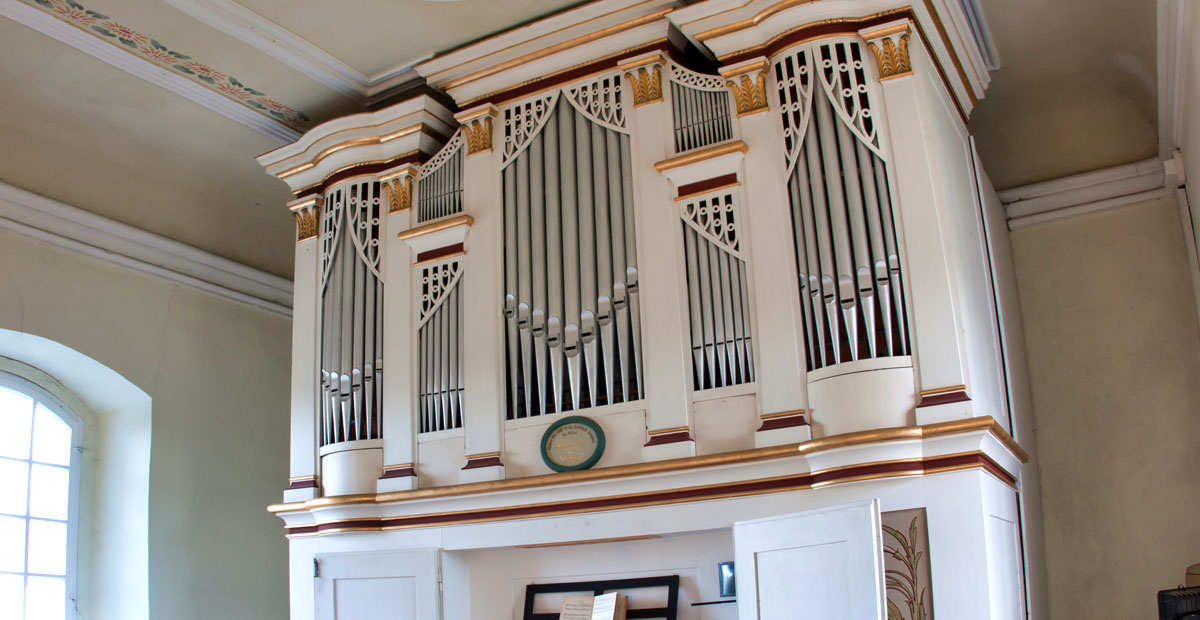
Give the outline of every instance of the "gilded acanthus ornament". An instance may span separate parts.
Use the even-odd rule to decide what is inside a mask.
[[[876,58],[880,79],[887,79],[912,74],[912,69],[909,52],[910,30],[906,22],[900,25],[890,26],[862,33],[868,42],[868,48]]]
[[[488,151],[492,148],[493,120],[489,114],[464,121],[463,127],[467,143],[467,154],[471,155],[482,152]]]
[[[646,65],[626,71],[624,75],[629,81],[633,89],[635,107],[642,105],[663,100],[662,87],[662,66],[659,62],[651,66]]]
[[[393,178],[387,181],[384,187],[388,197],[388,209],[389,213],[411,209],[412,203],[412,176],[408,174]]]
[[[319,201],[313,199],[312,201],[291,207],[291,211],[295,219],[297,227],[297,242],[317,237],[319,229],[320,213]]]
[[[765,72],[759,72],[753,78],[748,74],[743,74],[735,81],[730,79],[729,84],[733,90],[739,116],[764,110],[768,108],[765,86]]]

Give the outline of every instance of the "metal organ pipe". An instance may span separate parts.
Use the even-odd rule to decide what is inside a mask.
[[[796,258],[808,344],[807,357],[810,370],[850,360],[909,354],[902,281],[886,167],[875,130],[860,45],[852,40],[804,44],[772,62],[779,99],[786,104],[782,118],[788,142],[788,193],[796,239]]]
[[[382,315],[382,281],[379,270],[379,238],[384,210],[377,181],[346,183],[327,194],[321,229],[321,293],[320,412],[322,445],[381,437]]]
[[[640,323],[637,316],[635,252],[632,235],[629,141],[622,128],[618,80],[607,76],[591,84],[563,90],[505,109],[506,148],[502,175],[505,236],[505,306],[509,419],[632,400],[641,397],[637,345]]]

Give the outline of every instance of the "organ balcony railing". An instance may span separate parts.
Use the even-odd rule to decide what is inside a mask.
[[[785,443],[830,434],[966,416],[976,407],[1000,407],[987,386],[997,368],[989,306],[963,284],[973,272],[957,259],[979,259],[975,172],[954,160],[967,143],[962,123],[973,82],[948,82],[945,66],[962,52],[926,49],[919,14],[904,10],[809,23],[799,17],[736,21],[701,4],[678,9],[666,0],[639,3],[605,0],[544,20],[581,36],[538,53],[532,33],[517,30],[422,63],[417,70],[464,109],[455,116],[440,97],[422,95],[382,110],[331,121],[259,160],[294,189],[298,233],[294,338],[292,498],[379,491],[545,473],[536,451],[540,431],[566,412],[597,417],[616,446],[603,465]],[[719,75],[685,68],[668,35],[668,21],[716,58]],[[635,26],[592,32],[585,17],[594,13]],[[745,28],[758,28],[768,44],[747,44]]]

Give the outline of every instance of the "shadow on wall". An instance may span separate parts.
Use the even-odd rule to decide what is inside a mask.
[[[35,383],[58,398],[83,420],[83,458],[79,512],[77,587],[81,617],[136,619],[148,619],[148,504],[151,437],[151,396],[109,367],[62,344],[30,334],[0,329],[0,371],[13,374]]]

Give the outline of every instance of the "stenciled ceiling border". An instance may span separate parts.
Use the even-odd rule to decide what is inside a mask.
[[[232,75],[219,71],[161,43],[156,39],[123,25],[108,15],[85,7],[75,0],[22,0],[27,4],[34,6],[69,24],[153,63],[187,78],[233,101],[244,105],[295,129],[302,131],[310,125],[312,119],[304,112],[285,105],[246,85]]]

